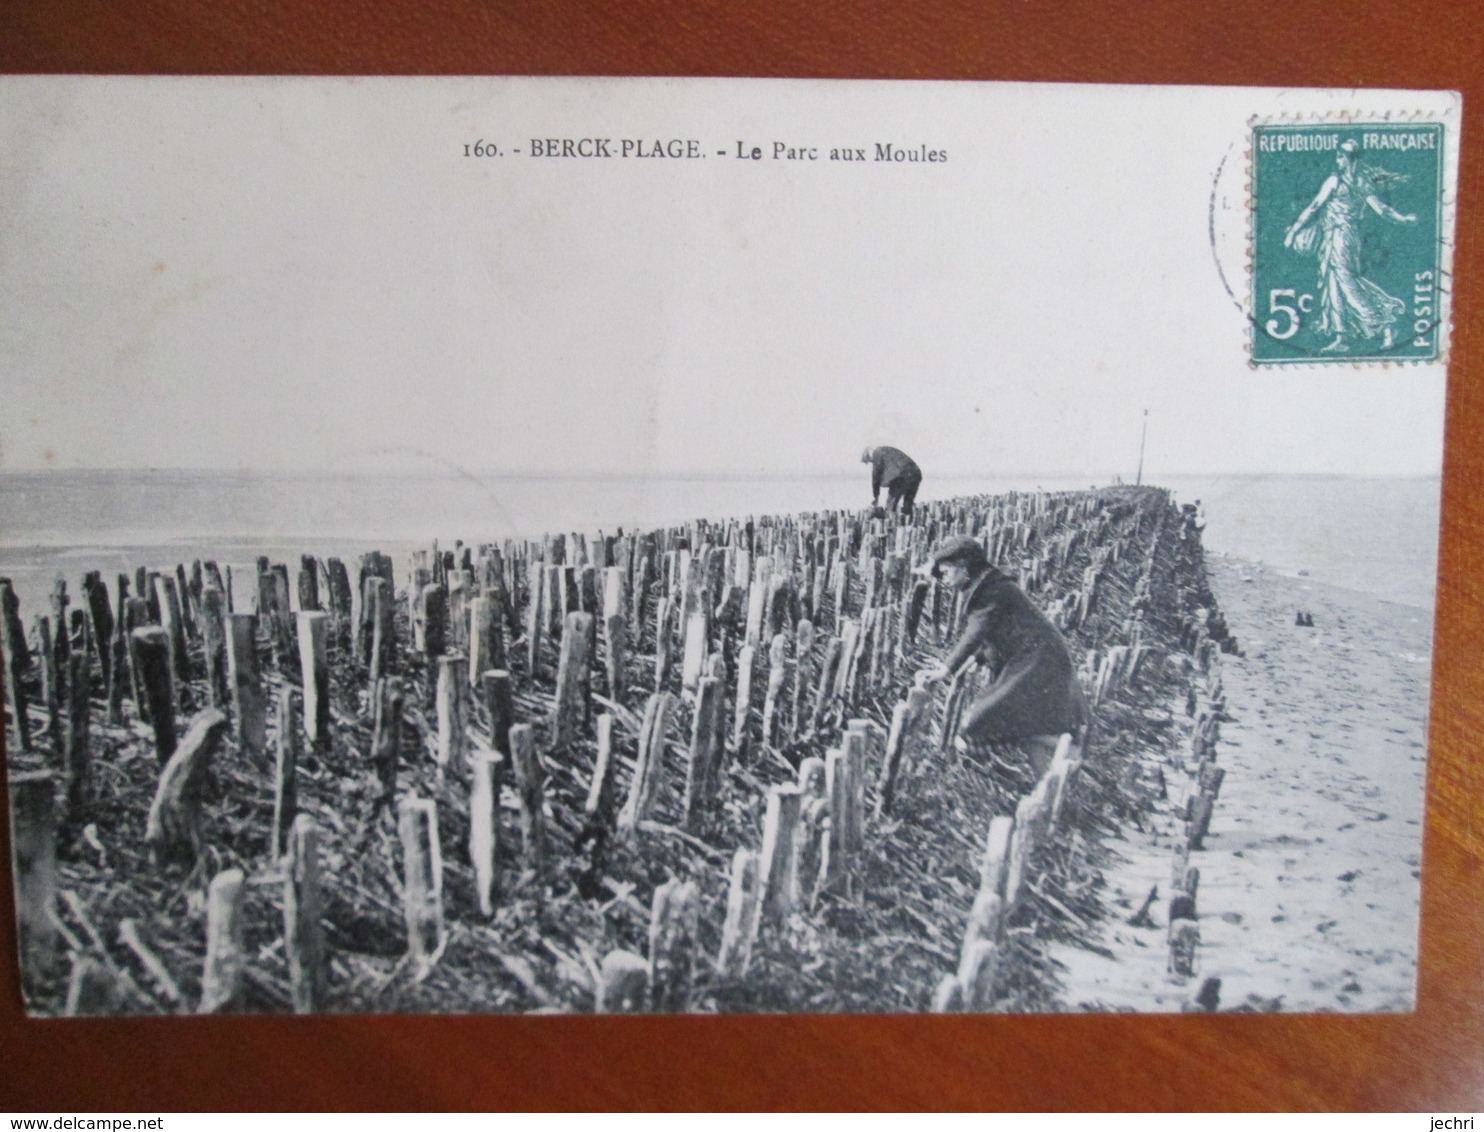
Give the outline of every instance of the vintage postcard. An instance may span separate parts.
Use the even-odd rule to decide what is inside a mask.
[[[23,988],[31,1013],[1407,1011],[1413,1007],[1460,103],[1451,92],[1115,87],[1019,84],[492,78],[340,79],[0,78],[0,612],[9,826]]]

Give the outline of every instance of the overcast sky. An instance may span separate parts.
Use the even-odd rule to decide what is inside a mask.
[[[899,443],[935,473],[1134,474],[1142,410],[1149,409],[1147,474],[1251,472],[1426,473],[1439,470],[1445,381],[1442,366],[1254,370],[1245,363],[1245,314],[1230,295],[1246,288],[1245,132],[1251,115],[1336,108],[1337,98],[1295,92],[952,84],[546,80],[155,80],[4,77],[0,95],[0,470],[91,467],[357,469],[458,467],[482,471],[768,474],[854,472],[863,444]],[[704,159],[536,159],[530,138],[697,139]],[[945,152],[945,163],[873,162],[877,142]],[[1457,113],[1447,97],[1367,95],[1377,112],[1401,106]],[[773,160],[774,142],[818,149],[816,161]],[[464,147],[482,139],[502,147],[500,158],[464,157]],[[866,163],[829,162],[830,148],[866,149]],[[763,149],[764,161],[737,160],[737,144]]]

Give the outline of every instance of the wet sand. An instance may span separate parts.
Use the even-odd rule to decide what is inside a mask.
[[[1108,901],[1120,915],[1107,926],[1104,940],[1112,959],[1061,946],[1068,1007],[1179,1011],[1208,975],[1221,977],[1221,1007],[1298,1011],[1394,1011],[1411,1009],[1415,999],[1431,611],[1280,573],[1238,558],[1210,557],[1211,585],[1245,656],[1224,656],[1222,674],[1230,720],[1223,723],[1217,757],[1226,774],[1204,849],[1190,856],[1200,871],[1198,911],[1202,943],[1196,977],[1178,980],[1166,974],[1166,927],[1172,847],[1181,827],[1173,812],[1185,789],[1184,775],[1165,769],[1171,801],[1145,829],[1108,844],[1120,859],[1108,871]],[[1151,910],[1154,927],[1131,927],[1126,922],[1155,884],[1161,894]],[[1313,629],[1294,625],[1297,610],[1313,614]]]

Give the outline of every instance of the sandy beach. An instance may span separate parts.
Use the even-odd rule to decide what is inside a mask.
[[[1108,846],[1118,859],[1107,871],[1109,905],[1123,913],[1105,929],[1109,958],[1060,947],[1068,1005],[1107,1009],[1180,1010],[1209,975],[1221,978],[1221,1009],[1393,1011],[1411,1009],[1415,995],[1431,611],[1300,578],[1230,556],[1209,558],[1210,582],[1244,655],[1223,657],[1222,677],[1228,704],[1217,755],[1226,775],[1204,851],[1190,855],[1200,872],[1198,910],[1202,944],[1196,979],[1178,981],[1167,975],[1165,938],[1173,835],[1181,828],[1173,813],[1185,790],[1184,776],[1165,768],[1171,802],[1143,832],[1133,828]],[[1126,924],[1154,885],[1159,889],[1148,928]],[[1299,609],[1313,614],[1314,628],[1294,625]]]

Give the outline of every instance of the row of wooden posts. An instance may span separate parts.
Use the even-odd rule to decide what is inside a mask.
[[[283,565],[219,569],[210,563],[118,580],[156,598],[125,597],[117,630],[99,576],[85,579],[86,607],[67,617],[65,587],[53,591],[52,616],[35,622],[42,705],[62,767],[62,814],[55,814],[51,774],[13,777],[17,854],[33,862],[21,900],[23,931],[49,937],[54,927],[47,862],[56,821],[85,812],[89,795],[88,693],[100,684],[109,720],[120,718],[127,688],[140,719],[150,721],[162,769],[145,836],[161,859],[199,860],[204,840],[199,801],[201,775],[231,735],[249,761],[266,757],[268,709],[277,703],[272,851],[283,872],[284,942],[296,1010],[323,1008],[325,977],[315,826],[295,805],[294,770],[301,740],[322,748],[332,740],[331,656],[349,649],[367,680],[373,765],[396,812],[404,860],[404,906],[411,957],[426,968],[443,947],[442,863],[434,801],[396,796],[408,646],[426,661],[428,697],[437,709],[436,765],[440,774],[454,768],[469,779],[470,853],[480,911],[489,914],[499,891],[498,794],[508,775],[520,806],[522,866],[539,874],[546,856],[544,760],[566,757],[591,725],[594,675],[601,676],[611,709],[596,716],[596,754],[585,808],[629,836],[653,823],[670,724],[682,702],[690,707],[691,735],[680,830],[694,837],[707,831],[726,761],[840,735],[839,745],[800,761],[794,783],[769,788],[759,849],[735,852],[719,969],[743,978],[761,925],[782,922],[822,892],[858,889],[867,815],[867,766],[876,763],[875,814],[889,813],[904,764],[931,756],[932,696],[920,686],[909,689],[885,728],[850,713],[899,687],[921,625],[931,624],[935,644],[955,621],[943,591],[912,571],[938,539],[954,532],[982,537],[999,561],[1022,561],[1022,583],[1039,589],[1085,545],[1093,550],[1081,587],[1059,601],[1061,614],[1085,621],[1115,550],[1090,544],[1111,530],[1106,510],[1092,497],[1019,496],[938,504],[911,526],[843,514],[680,528],[639,536],[548,538],[539,544],[415,555],[407,611],[411,641],[398,642],[392,561],[375,552],[363,558],[356,588],[338,560],[301,562],[294,612]],[[618,951],[604,960],[598,1007],[684,1008],[693,971],[698,890],[679,879],[655,891],[649,958]],[[227,1009],[241,1001],[241,869],[228,869],[210,881],[202,1009]],[[991,828],[1006,850],[986,896],[1013,905],[1011,847],[1024,854],[1056,825],[1067,780],[1081,755],[1068,739],[1013,824]],[[615,736],[637,657],[652,635],[655,691],[645,699],[627,800],[614,816]],[[545,678],[548,637],[557,637],[554,702],[543,732],[515,720],[514,689]],[[0,581],[9,702],[23,706],[27,648],[10,586]],[[1144,645],[1116,646],[1101,660],[1096,692],[1137,672]],[[958,976],[959,1002],[985,1004],[988,960],[982,948]],[[192,703],[192,646],[202,655],[205,696],[183,737],[177,739],[177,710]],[[11,737],[23,751],[32,743],[25,709],[11,711]],[[951,742],[956,689],[950,690],[937,741]],[[760,667],[767,674],[757,723],[753,682]],[[477,688],[487,726],[476,728],[469,688]],[[264,660],[280,674],[276,702],[264,677]],[[730,728],[723,703],[733,689]]]

